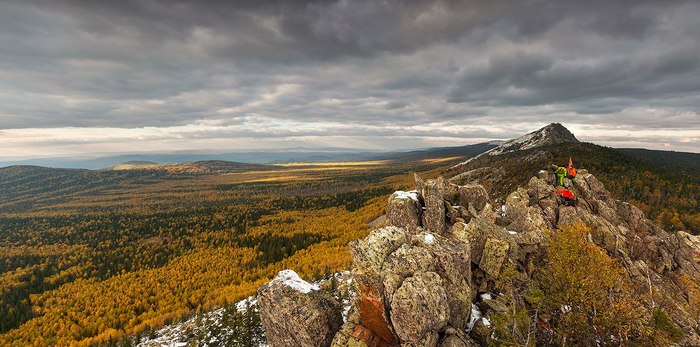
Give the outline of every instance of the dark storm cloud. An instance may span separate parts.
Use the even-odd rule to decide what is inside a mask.
[[[90,1],[50,0],[0,2],[0,129],[77,127],[160,128],[205,124],[222,128],[176,135],[206,137],[243,136],[249,128],[231,129],[245,119],[268,120],[250,128],[273,137],[292,136],[295,132],[276,132],[269,124],[302,126],[297,134],[376,135],[450,136],[481,136],[480,130],[450,131],[439,127],[482,126],[492,128],[491,135],[516,136],[524,125],[567,120],[582,126],[621,127],[627,129],[674,129],[700,127],[700,41],[700,3],[692,1],[401,1],[397,0],[261,1]],[[332,124],[353,125],[359,132]]]

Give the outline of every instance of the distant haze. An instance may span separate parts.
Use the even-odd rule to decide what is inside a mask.
[[[700,1],[401,1],[397,0],[273,1],[123,1],[31,0],[0,2],[0,162],[40,157],[184,151],[219,152],[339,147],[355,151],[404,149],[462,145],[517,137],[552,122],[562,122],[581,140],[614,147],[637,147],[700,153]]]

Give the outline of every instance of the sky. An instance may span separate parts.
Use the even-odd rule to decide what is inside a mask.
[[[130,0],[122,1],[0,1],[0,157],[16,159],[47,156],[178,151],[237,151],[263,149],[338,147],[367,150],[389,150],[461,145],[517,137],[554,121],[564,124],[581,140],[613,147],[633,147],[700,152],[700,1],[497,1],[332,0],[328,1],[208,1]]]

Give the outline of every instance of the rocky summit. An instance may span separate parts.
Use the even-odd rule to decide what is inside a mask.
[[[564,143],[576,143],[580,141],[565,127],[559,123],[552,123],[544,127],[520,137],[506,141],[497,146],[466,161],[455,166],[458,167],[466,164],[484,156],[494,156],[545,146],[549,146]]]
[[[297,346],[474,346],[507,343],[506,338],[519,342],[513,345],[626,345],[646,329],[596,333],[588,340],[577,340],[574,335],[556,329],[570,323],[577,311],[583,310],[572,295],[563,297],[563,304],[551,312],[540,311],[543,290],[538,287],[537,277],[548,265],[548,253],[553,253],[551,240],[568,227],[578,225],[583,231],[581,242],[605,259],[611,259],[611,266],[618,269],[612,283],[629,283],[629,287],[614,287],[609,297],[630,296],[635,306],[629,310],[655,335],[658,328],[670,337],[664,343],[691,346],[700,346],[698,319],[700,304],[700,238],[682,231],[670,233],[658,228],[633,205],[613,199],[602,183],[590,172],[582,168],[576,177],[563,182],[577,197],[576,206],[564,206],[557,195],[552,170],[542,170],[498,205],[494,204],[483,187],[477,184],[457,185],[444,178],[424,180],[416,176],[416,191],[394,193],[388,200],[386,225],[371,232],[365,239],[352,242],[349,246],[353,260],[352,272],[358,295],[342,328],[328,311],[335,307],[313,291],[306,293],[283,286],[266,286],[262,293],[261,305],[275,308],[261,311],[263,322],[280,322],[265,324],[270,345],[281,345],[277,341],[289,341],[289,334],[304,336],[325,332],[311,343],[296,339]],[[578,283],[563,283],[564,291],[574,291],[606,280],[604,274],[589,273]],[[616,319],[594,308],[583,323],[596,326],[604,319]],[[591,301],[614,302],[606,297],[591,297]],[[336,332],[332,340],[325,338],[328,331]],[[570,254],[572,261],[585,255]],[[615,302],[615,310],[624,310]],[[584,298],[591,292],[578,293]],[[523,300],[514,299],[521,292]]]

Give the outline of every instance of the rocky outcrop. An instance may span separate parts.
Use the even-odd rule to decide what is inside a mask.
[[[470,346],[489,344],[494,329],[488,318],[498,314],[510,314],[514,308],[500,296],[498,284],[506,270],[510,280],[526,285],[532,280],[533,268],[542,261],[549,235],[561,227],[573,223],[583,223],[592,230],[586,238],[600,247],[621,264],[637,295],[653,298],[654,304],[661,303],[671,319],[685,334],[681,345],[700,345],[699,310],[700,301],[700,238],[683,232],[669,233],[657,227],[634,206],[614,199],[597,178],[585,170],[580,170],[575,179],[566,182],[578,198],[577,206],[563,206],[555,193],[551,172],[544,169],[498,204],[490,200],[483,187],[475,184],[457,185],[442,178],[424,181],[416,176],[416,191],[395,193],[390,197],[387,212],[387,226],[373,231],[364,239],[350,243],[354,277],[358,297],[351,314],[333,340],[333,346]],[[538,316],[537,329],[549,329],[551,317]],[[284,326],[280,331],[290,331],[291,326]]]
[[[353,331],[349,339],[347,333],[337,335],[335,345],[350,345],[359,341],[368,345],[397,346],[435,346],[445,344],[471,343],[469,337],[463,334],[447,338],[450,331],[464,331],[469,320],[471,304],[475,294],[471,289],[472,263],[470,244],[453,237],[447,227],[450,220],[470,220],[478,215],[488,206],[488,198],[482,186],[459,187],[443,179],[423,181],[417,178],[419,198],[411,201],[423,201],[425,205],[420,225],[416,225],[414,217],[407,218],[408,224],[396,219],[387,227],[376,230],[363,240],[352,242],[350,246],[359,299],[356,305],[359,318],[359,322],[347,321],[342,331]],[[398,216],[414,208],[404,202],[394,202],[406,193],[397,192],[390,199],[388,214]],[[463,191],[467,198],[459,193]]]
[[[330,346],[333,338],[342,325],[341,306],[337,300],[317,287],[299,278],[297,274],[290,270],[284,270],[272,281],[258,289],[258,300],[261,320],[266,333],[267,340],[270,347],[293,347]]]
[[[426,182],[422,191],[422,195],[425,201],[425,212],[423,215],[423,224],[425,228],[431,232],[441,234],[446,230],[446,213],[444,201],[445,189],[446,183],[442,180],[430,180]]]
[[[398,191],[390,196],[387,208],[386,219],[387,217],[387,225],[405,229],[410,232],[414,232],[421,224],[421,214],[422,216],[420,197],[416,191],[405,192],[403,191]]]

